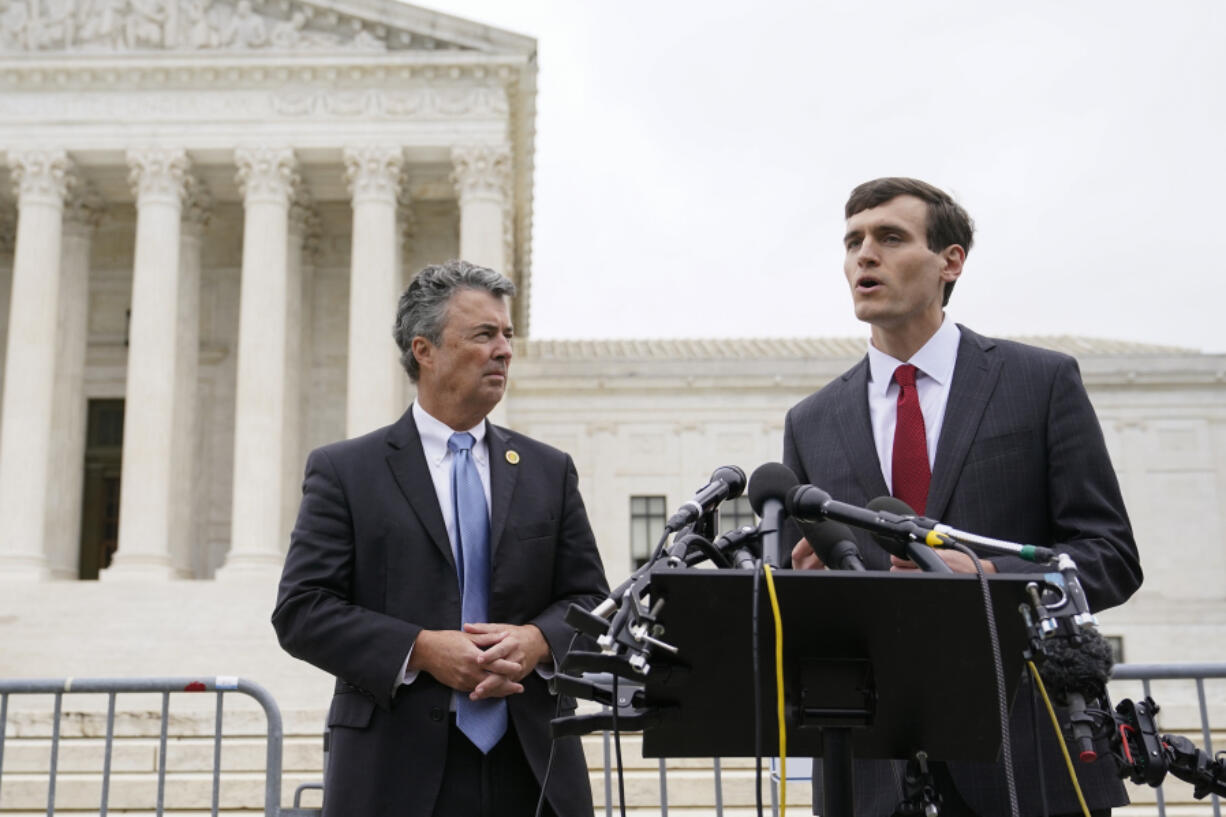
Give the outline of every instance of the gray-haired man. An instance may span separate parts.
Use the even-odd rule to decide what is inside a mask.
[[[513,332],[507,306],[514,284],[492,270],[454,260],[422,270],[401,297],[394,333],[404,366],[418,388],[417,400],[394,425],[318,449],[308,459],[302,502],[272,619],[284,649],[338,677],[329,717],[333,748],[325,782],[325,815],[395,815],[405,817],[532,814],[550,752],[549,722],[559,705],[543,678],[567,649],[572,633],[562,619],[571,602],[590,607],[609,593],[573,466],[569,455],[485,420],[506,390]],[[582,749],[575,738],[558,741],[545,812],[562,817],[592,814],[591,796]]]

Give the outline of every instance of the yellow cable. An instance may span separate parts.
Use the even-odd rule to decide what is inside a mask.
[[[1057,742],[1063,755],[1069,775],[1082,810],[1086,817],[1090,817],[1090,813],[1079,784],[1073,764],[1066,745],[1060,725],[1051,702],[1048,696],[1040,675],[1032,661],[1028,660],[1027,665],[1031,674],[1035,681],[1048,713],[1057,737]]]
[[[779,741],[780,773],[780,817],[786,816],[786,784],[787,780],[786,765],[786,738],[785,705],[783,678],[783,631],[780,610],[772,576],[771,565],[763,565],[775,628],[775,668]]]

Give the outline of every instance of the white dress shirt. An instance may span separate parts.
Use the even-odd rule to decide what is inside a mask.
[[[455,512],[451,490],[451,466],[454,456],[448,447],[448,441],[456,431],[427,413],[418,402],[414,401],[412,411],[441,510],[444,518],[453,554],[458,560]],[[484,419],[476,426],[466,431],[474,437],[471,457],[478,470],[485,495],[487,516],[491,506],[490,469],[488,446],[485,440],[486,424]]]
[[[433,417],[415,400],[411,409],[445,523],[453,555],[459,564],[458,541],[453,499],[451,493],[451,464],[454,456],[448,446],[448,441],[455,430]],[[477,426],[467,430],[475,439],[471,452],[471,457],[478,470],[485,495],[487,515],[491,506],[490,471],[488,446],[485,440],[486,424],[483,419]],[[416,680],[418,672],[407,669],[412,652],[411,647],[405,658],[400,678],[394,686],[393,691],[402,683],[409,684]]]
[[[929,466],[933,467],[954,371],[960,339],[960,330],[952,320],[944,319],[936,333],[907,361],[901,361],[877,349],[870,341],[868,349],[869,366],[868,399],[873,436],[885,483],[892,491],[892,466],[894,437],[897,417],[897,403],[900,387],[893,379],[894,369],[906,362],[917,367],[916,388],[924,420]]]

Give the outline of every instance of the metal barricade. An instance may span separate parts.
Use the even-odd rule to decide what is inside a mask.
[[[1210,757],[1214,754],[1210,716],[1204,681],[1211,679],[1226,679],[1226,663],[1188,663],[1167,665],[1147,664],[1120,664],[1113,668],[1112,682],[1140,681],[1146,696],[1151,695],[1151,681],[1178,680],[1195,682],[1198,703],[1201,734],[1201,747]],[[620,811],[612,795],[612,779],[617,773],[610,750],[609,732],[603,735],[604,816],[613,817]],[[660,810],[661,816],[667,813],[669,799],[666,760],[659,759],[659,798],[657,803],[627,804],[627,808],[644,807]],[[717,817],[723,817],[725,803],[720,758],[712,758],[712,781],[715,789],[713,808]],[[772,815],[779,814],[779,769],[775,759],[763,758],[763,764],[769,763],[769,777]],[[789,758],[789,771],[799,766],[802,774],[789,773],[789,782],[807,782],[812,774],[807,763],[794,764]],[[1166,809],[1163,787],[1156,789],[1158,817],[1165,817]],[[1222,817],[1218,797],[1212,796],[1211,805],[1213,817]],[[788,809],[793,813],[806,814],[811,811],[807,802]],[[1112,692],[1112,699],[1117,701],[1129,696]],[[1174,779],[1175,786],[1187,785]],[[748,804],[732,804],[742,808]]]
[[[1141,681],[1144,696],[1151,696],[1151,682],[1162,680],[1194,681],[1196,686],[1202,743],[1201,747],[1210,758],[1215,754],[1212,741],[1212,733],[1204,681],[1211,679],[1226,679],[1226,663],[1189,663],[1168,665],[1156,664],[1122,664],[1114,667],[1111,681]],[[1158,817],[1165,817],[1166,809],[1164,787],[1160,785],[1156,790],[1156,800],[1158,808]],[[1214,817],[1221,817],[1220,797],[1211,794],[1211,803]],[[1113,699],[1128,697],[1112,695]],[[1160,706],[1165,703],[1159,699]]]
[[[170,694],[175,693],[216,693],[213,757],[211,815],[219,814],[220,800],[222,724],[224,694],[234,692],[250,696],[263,708],[267,721],[267,734],[264,809],[265,817],[288,817],[292,813],[313,814],[314,810],[281,810],[279,802],[282,772],[283,725],[280,710],[272,696],[260,685],[242,678],[219,676],[206,678],[193,677],[0,680],[0,783],[4,773],[4,749],[10,697],[14,695],[54,695],[54,701],[47,795],[47,815],[56,814],[56,790],[64,696],[68,694],[107,694],[106,731],[102,774],[100,817],[107,815],[110,784],[117,695],[125,693],[161,693],[161,714],[158,746],[156,815],[164,815],[169,709]]]

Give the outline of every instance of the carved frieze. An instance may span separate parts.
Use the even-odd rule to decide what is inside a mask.
[[[510,111],[505,88],[482,84],[473,86],[449,88],[425,86],[393,91],[366,89],[350,91],[312,88],[285,91],[273,97],[274,112],[286,116],[387,118],[422,117],[449,119],[476,116],[504,116]]]
[[[60,51],[122,53],[128,52],[225,50],[230,51],[341,51],[382,52],[400,50],[433,50],[462,48],[429,35],[391,28],[379,22],[316,7],[308,3],[266,4],[249,0],[0,0],[0,52],[53,52]]]
[[[481,87],[446,93],[431,89],[386,91],[377,89],[354,91],[331,89],[289,90],[278,88],[224,91],[204,90],[190,92],[146,90],[110,93],[0,94],[0,119],[9,124],[61,121],[69,111],[73,122],[110,122],[154,119],[187,122],[215,118],[247,122],[266,122],[272,118],[324,120],[449,121],[469,119],[479,121],[504,119],[507,107],[506,96],[501,90]],[[226,80],[240,83],[242,78]]]

